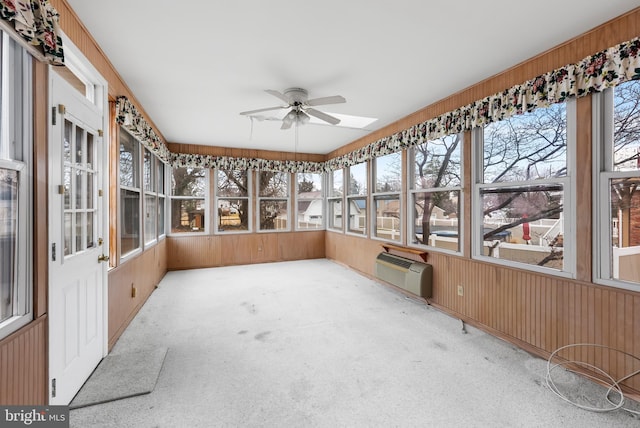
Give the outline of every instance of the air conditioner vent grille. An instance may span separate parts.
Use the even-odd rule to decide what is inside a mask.
[[[387,253],[380,253],[377,257],[378,260],[382,261],[401,267],[405,269],[409,269],[414,262],[414,261],[391,255]]]

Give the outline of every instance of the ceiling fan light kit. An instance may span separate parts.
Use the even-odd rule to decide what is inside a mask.
[[[316,106],[343,103],[347,102],[345,98],[339,95],[317,98],[308,100],[308,91],[302,88],[287,88],[283,93],[276,90],[264,90],[287,104],[286,106],[276,106],[241,112],[240,114],[251,117],[255,117],[257,113],[276,110],[286,109],[290,109],[283,119],[281,129],[289,129],[294,123],[299,124],[305,124],[309,122],[312,116],[322,121],[332,125],[336,125],[340,123],[340,119],[312,107]]]

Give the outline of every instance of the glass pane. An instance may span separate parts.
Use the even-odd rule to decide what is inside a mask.
[[[439,187],[458,187],[461,183],[461,168],[462,134],[450,135],[424,143],[413,148],[411,152],[411,176],[409,185],[411,189],[427,189]]]
[[[613,246],[611,256],[611,274],[612,278],[636,283],[640,283],[640,177],[622,178],[610,180],[611,198],[611,241]]]
[[[376,192],[400,192],[402,189],[402,165],[401,167],[402,159],[401,151],[380,157],[374,159],[375,169],[375,186]]]
[[[76,242],[75,251],[78,252],[85,250],[85,245],[86,241],[82,238],[85,236],[84,232],[84,228],[86,221],[86,213],[76,213],[76,223],[75,244]]]
[[[288,189],[289,173],[277,172],[259,171],[259,196],[264,197],[288,197]]]
[[[344,174],[342,169],[332,172],[331,178],[332,182],[331,191],[331,195],[329,196],[339,197],[343,195],[343,178]]]
[[[121,189],[120,193],[121,221],[120,227],[121,231],[120,237],[121,241],[121,255],[123,256],[139,248],[140,246],[140,196],[139,192]]]
[[[206,189],[206,170],[201,168],[174,168],[172,171],[172,195],[177,196],[204,197]]]
[[[119,174],[121,186],[125,186],[134,188],[138,187],[138,180],[139,169],[138,164],[139,160],[138,158],[139,154],[138,150],[139,146],[138,142],[129,134],[125,131],[121,129],[120,134]]]
[[[72,170],[70,166],[65,166],[63,174],[64,186],[64,209],[71,209],[71,204],[72,180]]]
[[[72,247],[72,238],[73,222],[72,224],[73,215],[70,213],[65,213],[64,216],[64,255],[66,256],[71,255],[73,250]]]
[[[297,187],[297,193],[299,198],[309,198],[322,197],[322,181],[323,175],[318,173],[296,173]]]
[[[87,133],[87,156],[86,160],[87,164],[87,168],[91,170],[96,166],[95,161],[94,138],[93,134],[89,133]]]
[[[157,199],[155,195],[145,195],[145,222],[144,227],[145,239],[145,243],[148,243],[156,239],[156,225],[158,220],[157,217]]]
[[[76,184],[74,191],[75,195],[75,208],[79,209],[86,208],[83,206],[83,202],[86,202],[85,197],[86,178],[86,174],[84,171],[76,170],[75,182]]]
[[[14,300],[15,278],[17,262],[18,204],[19,177],[17,171],[6,169],[0,169],[0,195],[2,202],[0,206],[0,323],[14,315],[14,309],[13,304]]]
[[[614,124],[613,171],[635,171],[640,170],[640,111],[639,107],[640,99],[640,80],[633,80],[616,86],[614,90]]]
[[[324,208],[323,199],[297,199],[297,225],[298,229],[323,229],[323,216]]]
[[[348,231],[353,233],[366,234],[367,214],[367,202],[366,198],[349,198],[348,201]]]
[[[567,137],[566,128],[566,105],[562,103],[545,108],[538,108],[531,112],[516,116],[488,125],[484,128],[484,183],[491,183],[553,178],[567,175],[566,144]]]
[[[412,194],[413,206],[412,218],[414,220],[410,230],[411,242],[415,244],[432,246],[455,251],[459,251],[459,211],[460,191],[444,191],[442,192],[424,192]]]
[[[68,164],[72,163],[72,155],[71,157],[72,149],[72,131],[73,127],[72,123],[65,119],[64,137],[63,148],[63,158],[64,162]]]
[[[171,233],[197,232],[205,232],[205,199],[173,199],[171,202]]]
[[[79,126],[76,126],[75,129],[76,136],[75,155],[75,162],[79,165],[84,165],[84,157],[86,150],[85,130]]]
[[[93,209],[95,204],[94,201],[94,189],[96,186],[96,175],[93,173],[86,173],[87,186],[87,190],[85,196],[86,209]]]
[[[86,248],[92,248],[96,246],[95,239],[95,233],[94,216],[95,218],[94,212],[88,212],[86,215],[86,244],[87,242]]]
[[[156,182],[157,186],[156,191],[161,194],[165,194],[165,189],[164,185],[165,181],[164,179],[165,175],[165,167],[164,163],[163,163],[157,159],[156,160]]]
[[[349,168],[349,195],[367,195],[367,168],[366,163],[360,163]]]
[[[563,189],[561,184],[545,184],[541,185],[506,188],[482,188],[480,192],[484,216],[482,236],[484,254],[492,257],[562,270],[563,264]]]
[[[343,215],[343,207],[342,200],[337,199],[328,200],[329,218],[329,223],[328,227],[332,229],[343,230],[343,221],[342,223]]]
[[[144,191],[150,191],[155,190],[153,184],[152,179],[153,163],[153,159],[152,155],[149,151],[145,149],[144,151],[143,166],[143,181]]]
[[[249,230],[249,225],[248,221],[249,213],[249,203],[248,199],[219,199],[217,205],[217,212],[218,230],[228,232],[241,231],[245,231]]]
[[[261,200],[259,204],[259,212],[260,218],[259,220],[260,230],[286,230],[288,226],[288,210],[287,208],[288,204],[286,200]]]
[[[158,215],[157,213],[158,221],[157,226],[158,232],[158,236],[161,236],[165,234],[165,199],[164,197],[160,197],[159,199],[158,197]]]
[[[400,201],[399,196],[395,195],[380,197],[375,198],[376,215],[375,230],[375,237],[396,241],[400,240]]]
[[[218,170],[217,179],[217,195],[225,197],[244,197],[248,196],[249,182],[249,175],[248,171],[240,170]]]

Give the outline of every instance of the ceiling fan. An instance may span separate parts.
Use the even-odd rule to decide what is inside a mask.
[[[295,123],[300,124],[304,124],[309,122],[311,116],[333,125],[340,123],[340,119],[318,110],[312,107],[323,105],[345,103],[346,99],[339,95],[310,99],[308,99],[308,91],[301,88],[288,88],[282,93],[275,90],[266,90],[264,91],[278,98],[287,104],[286,106],[277,106],[247,111],[242,112],[239,114],[258,118],[257,114],[268,111],[284,109],[289,109],[288,113],[283,117],[281,129],[288,129]]]

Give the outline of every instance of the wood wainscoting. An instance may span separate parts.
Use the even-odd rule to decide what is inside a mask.
[[[146,301],[164,276],[167,270],[167,239],[162,239],[154,246],[109,271],[108,322],[109,351],[113,347],[117,340]]]
[[[48,404],[47,371],[47,315],[38,318],[30,324],[4,339],[0,341],[0,405],[44,405]]]
[[[640,357],[640,295],[630,291],[521,270],[430,251],[428,261],[433,267],[433,296],[428,302],[449,314],[544,358],[562,346],[582,343],[599,344]],[[344,264],[370,277],[374,276],[375,256],[381,251],[380,242],[359,237],[327,232],[327,257]],[[616,379],[640,369],[638,360],[618,352],[592,347],[577,347],[562,355],[566,359],[586,362],[602,369]],[[636,376],[623,384],[637,395],[640,390],[640,376]],[[463,296],[458,295],[458,285],[463,286]],[[416,256],[415,261],[422,261]]]
[[[325,230],[320,231],[294,232],[260,233],[226,235],[182,236],[171,236],[167,238],[168,244],[167,252],[170,256],[168,262],[168,270],[175,270],[271,262],[309,259],[325,257]]]

